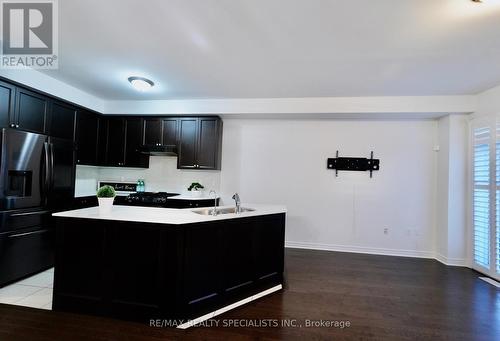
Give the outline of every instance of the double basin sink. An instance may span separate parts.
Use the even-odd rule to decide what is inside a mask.
[[[204,208],[200,209],[192,210],[192,212],[202,215],[214,215],[229,214],[233,213],[232,214],[236,213],[236,207],[224,208],[218,208],[215,210],[215,214],[214,213],[214,208],[212,207],[210,208]],[[240,213],[245,212],[250,212],[255,211],[255,209],[240,207]]]

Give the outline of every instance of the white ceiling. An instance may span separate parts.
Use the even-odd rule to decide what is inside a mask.
[[[474,94],[500,84],[500,0],[485,0],[481,5],[468,0],[179,0],[59,0],[59,70],[43,71],[48,75],[104,99],[145,99],[319,97],[356,96],[409,96]],[[138,93],[131,88],[125,79],[131,75],[147,76],[158,84],[151,93]]]

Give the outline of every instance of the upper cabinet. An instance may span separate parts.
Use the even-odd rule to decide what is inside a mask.
[[[177,136],[179,120],[178,118],[172,117],[166,118],[144,118],[144,126],[143,139],[142,144],[145,146],[174,145],[177,145]]]
[[[216,170],[220,169],[222,132],[222,121],[217,117],[197,117],[187,118],[179,118],[178,166],[178,168],[185,169],[193,169]]]
[[[144,118],[144,124],[143,145],[148,146],[157,146],[162,144],[162,122],[160,118]]]
[[[130,167],[138,167],[145,168],[149,167],[149,156],[141,153],[140,148],[142,144],[143,138],[143,118],[127,118],[125,121],[126,130],[125,151],[125,166]]]
[[[77,154],[77,164],[90,165],[97,165],[98,138],[99,120],[99,115],[85,110],[79,110],[77,113],[76,132]]]
[[[125,166],[125,142],[126,138],[125,131],[125,120],[121,118],[110,118],[108,121],[107,149],[107,160],[106,165],[111,166]]]
[[[61,102],[53,101],[51,106],[50,113],[50,120],[48,132],[49,135],[56,137],[70,140],[74,140],[75,124],[75,120],[77,111],[76,108]]]
[[[0,81],[0,128],[9,127],[11,123],[11,119],[14,120],[14,114],[15,86]]]
[[[141,153],[140,150],[143,140],[143,118],[129,117],[125,118],[121,117],[106,119],[107,125],[107,130],[100,128],[99,133],[101,140],[106,139],[106,147],[99,148],[98,156],[100,165],[115,167],[132,167],[147,168],[149,165],[149,156]]]
[[[162,144],[165,145],[177,145],[178,141],[178,135],[179,119],[177,118],[164,118],[161,120],[162,126]]]
[[[11,119],[10,127],[38,133],[46,133],[47,129],[47,123],[49,108],[49,98],[46,97],[34,92],[21,88],[17,88],[16,97],[15,115],[14,120]]]
[[[96,165],[103,166],[107,165],[107,152],[108,144],[107,146],[108,138],[107,140],[108,132],[108,119],[101,115],[98,119],[98,125],[97,148],[97,160]]]

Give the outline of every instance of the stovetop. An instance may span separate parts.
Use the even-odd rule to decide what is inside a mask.
[[[167,198],[179,195],[178,193],[158,192],[137,192],[129,194],[126,198],[125,201],[130,204],[144,206],[161,206],[167,203]]]

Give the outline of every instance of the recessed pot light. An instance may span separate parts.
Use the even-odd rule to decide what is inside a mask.
[[[142,77],[139,77],[133,76],[128,78],[128,80],[136,90],[141,91],[146,91],[153,87],[154,86],[154,82],[146,78]]]

